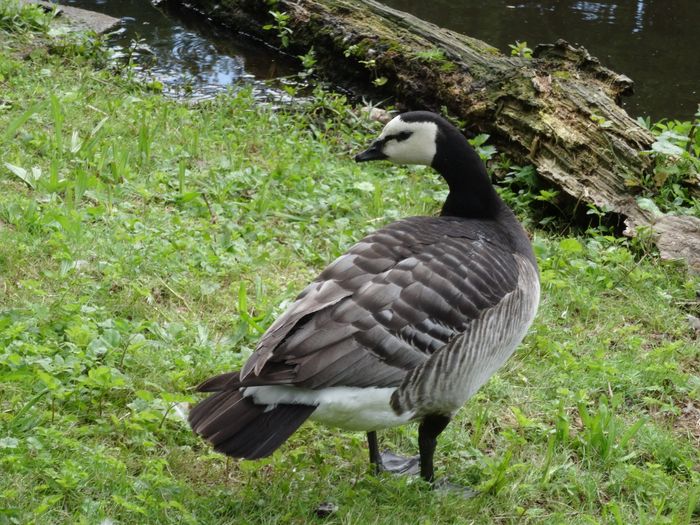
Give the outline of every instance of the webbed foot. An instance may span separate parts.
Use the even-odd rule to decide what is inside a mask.
[[[431,487],[435,492],[446,494],[452,494],[463,497],[465,499],[469,499],[478,496],[480,492],[469,487],[450,482],[445,478],[441,478],[431,483]]]
[[[420,460],[419,456],[409,457],[403,457],[386,450],[380,453],[379,451],[376,432],[372,431],[367,433],[370,462],[374,467],[375,473],[386,472],[399,475],[414,475],[420,473]]]
[[[380,461],[376,466],[377,472],[387,472],[398,475],[416,475],[420,473],[420,456],[404,457],[395,454],[387,450],[379,454]]]

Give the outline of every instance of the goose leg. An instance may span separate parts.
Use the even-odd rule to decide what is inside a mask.
[[[381,463],[381,458],[378,447],[378,442],[377,438],[376,431],[367,432],[367,436],[369,453],[369,457],[370,463],[374,466],[375,472],[379,472]]]
[[[449,417],[438,415],[429,415],[424,418],[419,427],[419,433],[418,437],[420,456],[420,473],[422,478],[430,483],[434,483],[434,472],[433,459],[437,441],[437,437],[444,429],[450,421]]]
[[[376,431],[367,432],[370,464],[373,464],[376,473],[387,472],[400,475],[405,474],[411,475],[419,473],[419,456],[409,457],[404,457],[394,454],[389,451],[379,452],[378,442],[377,438]]]
[[[444,429],[450,421],[449,417],[437,415],[431,415],[424,418],[419,427],[419,436],[418,436],[420,455],[420,469],[421,477],[432,485],[433,489],[444,492],[456,493],[466,498],[470,498],[478,495],[478,492],[468,487],[465,487],[451,483],[445,479],[435,481],[433,459],[437,441],[437,437]]]

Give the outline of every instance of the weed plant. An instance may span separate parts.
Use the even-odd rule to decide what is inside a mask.
[[[663,120],[653,124],[647,119],[639,119],[639,122],[651,130],[657,137],[647,154],[651,156],[654,163],[653,175],[638,181],[627,181],[630,185],[639,187],[645,196],[652,201],[659,211],[694,215],[700,217],[700,105],[693,121]]]
[[[247,89],[194,105],[163,99],[119,72],[94,69],[95,47],[47,46],[39,35],[13,34],[0,31],[0,446],[0,523],[104,523],[139,524],[315,523],[314,509],[323,502],[336,503],[339,510],[324,523],[606,523],[697,524],[700,495],[700,360],[697,340],[685,317],[697,313],[697,283],[681,269],[600,230],[565,238],[535,230],[533,240],[541,268],[543,297],[540,313],[521,349],[457,416],[439,442],[437,473],[482,491],[474,500],[432,492],[418,479],[369,474],[364,435],[306,424],[270,459],[239,463],[214,453],[191,432],[185,420],[186,404],[197,399],[191,387],[210,375],[240,366],[252,351],[259,335],[312,277],[362,235],[400,216],[437,213],[446,189],[431,170],[355,164],[350,158],[378,131],[339,96],[318,90],[313,103],[276,108],[258,104]],[[381,432],[384,445],[412,455],[417,448],[415,427]],[[512,205],[532,196],[504,191]]]

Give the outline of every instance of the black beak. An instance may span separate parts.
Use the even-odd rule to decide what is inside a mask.
[[[357,162],[362,162],[374,160],[380,160],[388,158],[382,151],[383,142],[378,140],[372,143],[369,148],[355,156],[354,159]]]

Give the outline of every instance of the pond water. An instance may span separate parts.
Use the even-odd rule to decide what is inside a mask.
[[[625,99],[623,104],[632,116],[651,116],[653,120],[665,117],[690,120],[697,111],[700,98],[700,0],[630,0],[608,1],[554,0],[431,0],[383,0],[386,4],[442,26],[483,40],[507,53],[516,40],[527,42],[530,49],[539,43],[551,43],[560,38],[583,45],[606,66],[617,72],[626,74],[635,81],[634,95]]]
[[[123,53],[130,53],[136,66],[163,83],[166,95],[208,98],[223,90],[239,85],[252,85],[256,94],[262,98],[278,98],[284,95],[277,89],[281,83],[280,79],[297,73],[299,69],[296,61],[258,42],[231,34],[228,30],[213,25],[193,11],[162,11],[154,7],[149,0],[59,0],[63,4],[99,12],[121,19],[121,29],[109,37],[109,42]],[[277,79],[272,82],[264,82],[270,79]]]
[[[631,116],[650,116],[656,120],[664,117],[688,120],[697,112],[700,99],[700,47],[697,35],[700,30],[700,0],[630,0],[608,1],[556,0],[436,0],[384,0],[387,4],[443,26],[483,40],[509,54],[509,44],[525,40],[532,49],[538,43],[551,43],[560,38],[583,45],[605,65],[617,72],[624,73],[635,81],[635,94],[623,100]],[[133,40],[140,40],[147,45],[138,49],[135,57],[164,83],[166,93],[206,97],[232,85],[251,84],[260,94],[280,93],[261,80],[294,75],[299,67],[293,60],[265,46],[213,26],[193,13],[162,12],[152,6],[149,0],[61,0],[62,3],[102,12],[123,20],[123,31],[110,39],[115,44],[127,49]]]

